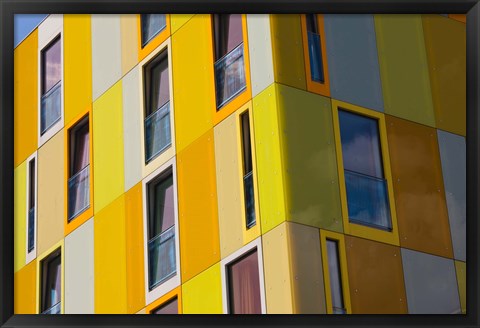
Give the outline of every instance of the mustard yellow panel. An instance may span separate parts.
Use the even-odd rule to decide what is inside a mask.
[[[430,126],[435,127],[435,119],[425,46],[421,15],[375,15],[374,19],[381,78],[385,113]]]
[[[213,127],[212,110],[215,105],[214,77],[213,72],[213,51],[211,22],[210,15],[196,15],[189,20],[172,37],[172,59],[173,81],[174,105],[176,150],[180,152],[196,139]]]
[[[122,82],[119,81],[98,99],[93,103],[93,142],[94,186],[94,209],[96,214],[124,192],[124,158],[123,135],[122,92]]]
[[[91,37],[91,20],[90,15],[80,14],[64,15],[64,78],[65,101],[64,105],[65,115],[65,124],[67,125],[72,120],[85,111],[92,104],[92,60]]]
[[[36,269],[37,265],[36,260],[34,260],[14,274],[14,314],[35,314],[36,302]]]
[[[27,163],[25,161],[14,170],[14,271],[16,272],[25,266],[26,256],[26,208],[27,188],[26,184],[27,172]]]
[[[127,284],[127,305],[128,313],[135,313],[145,306],[144,262],[144,247],[143,224],[142,193],[142,184],[138,183],[125,194],[125,206],[126,232],[126,247],[127,251],[126,256]]]
[[[170,14],[171,34],[173,34],[189,20],[195,15],[191,14]]]
[[[275,81],[284,84],[289,85],[306,91],[305,66],[301,25],[301,19],[299,14],[275,14],[270,16],[273,56]]]
[[[118,198],[113,202],[95,215],[94,220],[94,243],[95,247],[94,251],[95,275],[95,314],[123,314],[127,313],[127,277],[126,262],[127,262],[126,235],[125,195]]]
[[[441,16],[433,15],[422,15],[423,28],[425,39],[425,45],[428,57],[428,63],[436,122],[436,127],[443,130],[466,136],[466,24],[464,23]]]
[[[218,216],[214,150],[213,129],[212,129],[178,154],[177,159],[178,191],[179,223],[181,266],[181,274],[182,282],[188,281],[194,276],[220,260],[220,250]]]
[[[340,193],[331,106],[329,98],[287,86],[277,84],[279,126],[281,142],[281,152],[283,156],[283,165],[285,172],[285,191],[288,216],[287,220],[307,225],[339,232],[343,232]]]
[[[137,15],[129,14],[120,16],[121,39],[122,63],[122,76],[128,73],[138,62],[138,44],[137,21]]]
[[[458,288],[460,299],[462,313],[466,313],[466,263],[464,262],[459,261],[455,261],[456,276],[457,278]]]
[[[265,290],[266,296],[266,309],[268,314],[290,314],[294,313],[294,308],[292,280],[292,275],[290,267],[290,257],[287,236],[287,222],[285,222],[269,231],[262,237],[262,243],[264,267]]]
[[[38,29],[35,29],[14,51],[14,167],[16,167],[30,156],[37,149],[38,119],[38,80]]]
[[[220,263],[217,263],[182,285],[182,305],[184,314],[220,314],[223,312],[222,301],[222,288]]]
[[[284,169],[282,165],[277,107],[277,94],[276,85],[272,84],[253,99],[253,111],[257,174],[260,209],[260,217],[262,234],[270,230],[281,223],[286,220],[285,199],[284,190],[285,186],[284,177]]]

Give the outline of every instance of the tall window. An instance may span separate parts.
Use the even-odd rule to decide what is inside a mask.
[[[213,16],[214,32],[215,56],[215,64],[216,102],[218,110],[225,104],[246,88],[245,69],[243,47],[242,20],[242,15],[238,14],[216,14]]]
[[[346,309],[344,303],[343,296],[343,292],[341,278],[341,270],[340,266],[338,246],[337,241],[328,239],[326,240],[328,263],[329,278],[330,284],[331,298],[331,302],[333,309],[333,314],[346,314]]]
[[[171,144],[170,113],[169,98],[170,100],[167,50],[164,51],[144,67],[145,103],[145,120],[144,124],[145,130],[145,162],[148,163],[157,156]]]
[[[163,304],[159,307],[151,312],[153,314],[178,314],[178,300],[176,296],[175,298],[174,298]]]
[[[69,169],[68,192],[68,220],[71,220],[90,207],[89,180],[89,170],[90,158],[89,154],[90,150],[89,139],[89,118],[87,116],[69,130]]]
[[[27,238],[27,253],[32,252],[35,247],[35,205],[36,199],[35,195],[36,185],[35,183],[36,167],[35,157],[30,160],[28,167],[28,222],[27,232],[28,230]]]
[[[41,263],[41,312],[43,314],[61,314],[61,251],[59,249],[43,260]]]
[[[166,26],[166,14],[141,14],[141,26],[142,48],[152,39],[162,31]]]
[[[310,67],[311,79],[317,82],[324,83],[324,74],[322,58],[321,44],[321,40],[317,17],[317,14],[307,14],[306,17],[307,34],[308,44],[308,51],[310,62]]]
[[[41,51],[41,127],[41,136],[61,118],[61,85],[62,73],[61,50],[61,40],[59,35],[48,45]]]
[[[257,249],[249,253],[227,266],[229,309],[229,313],[234,314],[262,314],[261,303],[259,271]]]
[[[387,230],[392,230],[386,178],[385,180],[384,176],[380,140],[379,136],[378,121],[374,119],[343,110],[338,111],[339,118],[346,189],[348,208],[349,221],[355,223],[382,229]]]
[[[254,189],[253,176],[252,153],[251,147],[250,128],[249,112],[247,111],[240,116],[241,123],[242,143],[243,165],[243,177],[244,197],[245,203],[246,225],[247,229],[253,227],[256,223],[255,212]]]
[[[148,277],[149,289],[152,290],[156,287],[176,274],[175,230],[174,191],[172,170],[170,169],[147,184],[148,228]]]

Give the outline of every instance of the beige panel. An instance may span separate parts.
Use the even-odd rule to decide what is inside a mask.
[[[138,50],[137,15],[130,14],[128,15],[120,15],[121,42],[122,58],[121,57],[122,72],[122,76],[128,72],[137,64],[138,58]]]
[[[267,232],[263,237],[263,244],[262,242],[263,251],[265,284],[266,302],[267,314],[293,314],[292,290],[288,247],[287,238],[287,223],[285,222]]]
[[[224,258],[239,248],[243,245],[241,200],[238,164],[238,148],[236,136],[237,130],[235,115],[231,115],[214,128],[215,154],[219,221],[221,258]]]
[[[38,207],[37,218],[38,216],[37,254],[41,254],[47,250],[63,238],[64,234],[64,170],[64,130],[62,130],[41,147],[38,152]]]
[[[321,258],[320,239],[319,229],[295,223],[287,223],[288,235],[292,273],[293,305],[295,314],[311,314],[315,313],[326,314],[325,293],[323,281],[323,270]]]
[[[65,239],[65,261],[64,265],[65,271],[65,314],[94,314],[94,226],[93,222],[94,218],[91,218],[71,233]]]

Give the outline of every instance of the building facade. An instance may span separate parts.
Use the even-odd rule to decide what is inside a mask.
[[[466,58],[465,17],[461,15],[162,15],[48,15],[15,47],[15,129],[15,313],[122,313],[466,313],[466,230],[465,68]]]

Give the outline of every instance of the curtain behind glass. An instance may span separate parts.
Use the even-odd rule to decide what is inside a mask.
[[[53,258],[44,262],[43,275],[43,300],[42,312],[50,308],[61,300],[61,259],[59,254]]]
[[[42,53],[42,71],[42,94],[44,94],[48,91],[61,80],[61,43],[59,38],[46,49]]]
[[[149,112],[148,111],[147,116],[152,113],[161,108],[165,103],[169,101],[169,88],[168,65],[168,61],[166,57],[152,68],[151,77],[151,91],[150,96],[151,96]]]
[[[228,267],[230,294],[230,313],[239,314],[261,314],[260,286],[259,277],[258,260],[257,251],[255,251],[237,262],[232,264]]]
[[[176,298],[166,303],[168,304],[163,305],[159,308],[153,311],[154,314],[178,314],[178,299]]]
[[[72,175],[80,171],[88,165],[89,165],[89,127],[88,120],[85,124],[75,131],[74,150],[73,148],[74,154],[74,158]]]
[[[174,225],[174,211],[173,188],[173,178],[171,174],[167,178],[160,182],[155,183],[151,185],[149,201],[150,208],[149,217],[149,239],[153,238]]]
[[[241,14],[215,14],[214,17],[214,25],[215,47],[216,60],[220,59],[220,58],[231,51],[241,43],[243,42]]]

